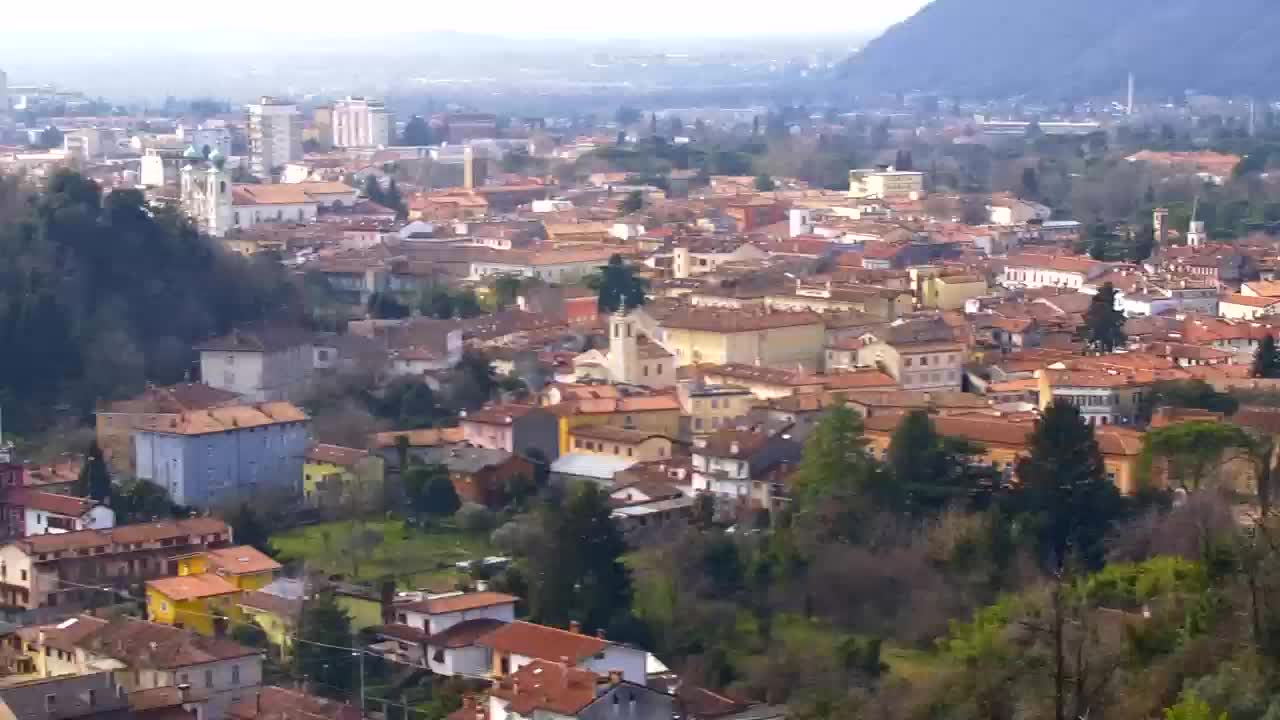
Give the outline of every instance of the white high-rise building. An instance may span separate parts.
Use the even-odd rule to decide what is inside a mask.
[[[270,178],[274,170],[302,158],[302,117],[295,104],[263,96],[259,103],[247,105],[247,135],[249,150],[249,171],[259,178]]]
[[[386,146],[390,144],[391,125],[390,115],[382,102],[359,97],[350,97],[334,104],[332,116],[333,145],[338,148]]]

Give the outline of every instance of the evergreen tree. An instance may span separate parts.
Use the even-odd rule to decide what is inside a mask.
[[[383,189],[377,177],[373,174],[366,175],[364,186],[364,193],[369,200],[378,204],[384,204]]]
[[[619,212],[623,214],[631,214],[640,211],[644,206],[644,196],[642,192],[638,190],[634,190],[626,195],[619,204]]]
[[[1132,238],[1128,260],[1131,262],[1140,263],[1150,258],[1153,253],[1155,248],[1154,227],[1150,224],[1145,224],[1140,227]]]
[[[353,656],[350,648],[353,640],[350,616],[337,604],[332,592],[325,591],[304,600],[298,622],[297,639],[294,645],[294,670],[297,677],[313,682],[319,694],[344,700],[358,682],[359,658]]]
[[[934,512],[942,509],[952,502],[971,499],[978,487],[978,480],[983,479],[968,462],[968,457],[978,454],[979,450],[965,442],[939,435],[927,411],[920,410],[907,414],[892,436],[887,455],[888,466],[893,478],[892,493],[912,511]]]
[[[1077,407],[1063,400],[1054,400],[1037,423],[1029,441],[1030,455],[1019,462],[1017,472],[1022,484],[1015,498],[1015,506],[1036,544],[1040,558],[1050,571],[1060,571],[1071,558],[1090,568],[1100,567],[1104,558],[1103,540],[1123,511],[1122,500],[1114,484],[1108,478],[1092,426],[1085,423]]]
[[[1108,282],[1093,297],[1085,319],[1086,342],[1096,351],[1109,352],[1124,344],[1126,340],[1124,328],[1124,314],[1115,308],[1116,292],[1112,284]]]
[[[894,168],[899,171],[913,171],[913,158],[910,150],[900,149],[896,152]]]
[[[390,179],[388,187],[383,196],[383,204],[389,209],[396,211],[398,219],[407,216],[407,211],[396,180],[394,177]]]
[[[233,542],[239,545],[249,545],[269,555],[274,555],[276,551],[270,542],[270,529],[265,520],[254,507],[247,502],[242,502],[226,520],[231,527]]]
[[[562,627],[572,620],[580,621],[585,631],[608,630],[611,637],[629,625],[632,590],[630,576],[621,559],[628,549],[612,517],[607,495],[594,485],[588,484],[577,489],[562,506],[547,504],[540,512],[544,541],[530,551],[530,613],[535,621]]]
[[[1021,194],[1023,198],[1031,200],[1038,200],[1040,196],[1040,190],[1038,173],[1035,167],[1027,167],[1023,169],[1021,177]]]
[[[449,476],[449,471],[446,466],[438,464],[412,466],[404,475],[404,487],[416,512],[435,518],[441,518],[453,515],[461,506],[461,502]]]
[[[646,301],[647,281],[636,276],[636,270],[625,263],[620,255],[616,254],[611,256],[601,274],[592,278],[589,282],[598,292],[598,311],[603,314],[630,310],[643,305]]]
[[[1280,352],[1277,348],[1275,337],[1268,333],[1259,344],[1252,363],[1252,377],[1269,379],[1280,378]]]
[[[757,175],[754,181],[754,189],[760,192],[770,192],[776,190],[776,183],[769,175],[762,173]]]
[[[801,514],[801,521],[819,535],[838,540],[848,540],[858,538],[867,520],[886,494],[879,482],[882,478],[877,465],[866,449],[867,441],[862,435],[863,427],[859,416],[847,407],[840,405],[829,409],[818,423],[805,445],[794,479],[797,509]]]
[[[101,450],[95,438],[90,445],[85,462],[80,472],[75,485],[75,494],[79,497],[88,497],[97,502],[108,502],[112,496],[113,487],[110,475]]]

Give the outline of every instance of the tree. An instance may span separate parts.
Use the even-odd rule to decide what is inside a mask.
[[[498,383],[490,360],[479,352],[467,351],[457,365],[451,370],[446,384],[448,405],[455,410],[475,410],[491,400],[498,387]]]
[[[640,211],[644,206],[645,202],[643,192],[639,190],[635,190],[628,193],[619,204],[619,212],[623,214],[631,214]]]
[[[1215,715],[1208,703],[1201,699],[1195,691],[1190,689],[1183,692],[1179,697],[1178,703],[1164,710],[1164,720],[1228,720],[1228,716],[1225,712]]]
[[[499,275],[494,280],[492,286],[496,308],[500,311],[514,304],[524,283],[519,276],[512,275]]]
[[[389,182],[388,187],[382,199],[382,204],[389,209],[396,211],[398,219],[402,219],[407,216],[407,210],[399,189],[396,179],[392,177]]]
[[[1085,320],[1086,343],[1096,351],[1111,352],[1126,342],[1124,327],[1124,314],[1116,308],[1116,291],[1111,283],[1107,281],[1092,298]]]
[[[1165,381],[1154,384],[1149,392],[1144,394],[1139,412],[1139,419],[1144,422],[1149,422],[1155,408],[1165,407],[1200,409],[1221,413],[1227,416],[1233,415],[1239,407],[1239,401],[1230,394],[1219,392],[1203,380],[1196,379],[1184,381]]]
[[[461,502],[450,478],[448,467],[440,464],[412,466],[404,476],[404,486],[415,512],[439,519],[452,515],[461,507]]]
[[[1141,226],[1132,237],[1128,258],[1129,262],[1140,263],[1150,258],[1155,249],[1154,226],[1148,223]]]
[[[900,149],[896,152],[894,168],[899,171],[913,171],[913,160],[911,150]]]
[[[1023,169],[1020,182],[1021,196],[1026,199],[1033,200],[1038,200],[1040,197],[1040,187],[1039,176],[1036,168],[1028,166]]]
[[[297,640],[294,645],[294,670],[296,676],[314,682],[318,692],[329,697],[345,699],[356,681],[360,661],[349,648],[353,640],[350,616],[337,604],[332,592],[324,591],[304,600],[298,623]]]
[[[188,511],[174,506],[169,495],[163,487],[151,482],[134,478],[127,478],[117,485],[112,498],[112,508],[116,515],[116,525],[134,524],[189,515]]]
[[[100,503],[109,501],[113,493],[112,481],[101,449],[95,439],[90,445],[85,462],[80,472],[75,485],[75,494],[79,497],[87,497]]]
[[[913,511],[936,512],[957,501],[971,499],[977,490],[979,477],[971,468],[968,458],[979,453],[979,449],[961,441],[939,435],[926,411],[920,410],[909,413],[900,423],[892,436],[888,450],[887,463],[893,478],[892,492]]]
[[[848,407],[838,405],[827,410],[805,444],[800,462],[793,479],[797,509],[803,525],[818,535],[838,540],[857,539],[865,528],[865,523],[885,495],[878,467],[867,451],[867,441],[862,436],[863,427],[860,418]]]
[[[63,132],[53,126],[49,126],[40,133],[39,142],[40,147],[47,148],[54,148],[61,147],[64,142],[64,136]]]
[[[1104,553],[1103,540],[1113,524],[1123,513],[1123,503],[1115,486],[1108,478],[1092,426],[1085,423],[1077,407],[1061,399],[1052,402],[1038,421],[1029,441],[1030,456],[1018,462],[1017,472],[1022,484],[1014,503],[1034,538],[1040,558],[1046,567],[1055,572],[1061,571],[1071,558],[1075,558],[1086,567],[1095,568],[1101,565]]]
[[[1193,490],[1200,490],[1211,469],[1221,464],[1228,450],[1246,451],[1252,444],[1252,438],[1237,425],[1204,420],[1193,420],[1174,424],[1148,431],[1144,437],[1144,451],[1152,456],[1165,458],[1168,462],[1171,481],[1175,476],[1181,480],[1184,487]]]
[[[776,183],[769,175],[762,173],[757,175],[754,181],[754,187],[757,192],[770,192],[776,190]]]
[[[270,530],[267,523],[254,506],[246,502],[242,502],[226,520],[231,527],[233,541],[239,545],[249,545],[269,555],[274,555],[276,551],[270,542]]]
[[[407,123],[401,136],[401,144],[409,146],[424,146],[434,144],[434,138],[430,126],[422,116],[414,115]]]
[[[1280,352],[1277,348],[1275,337],[1268,332],[1259,344],[1253,360],[1251,372],[1252,377],[1273,379],[1280,378]]]
[[[407,317],[411,314],[409,307],[400,302],[392,293],[379,291],[370,294],[366,307],[370,315],[376,319],[398,319]]]
[[[379,180],[374,174],[371,173],[365,177],[364,188],[364,194],[369,200],[378,204],[384,204],[383,189]]]
[[[598,292],[597,310],[602,314],[628,311],[641,306],[646,302],[647,280],[637,277],[635,269],[625,263],[620,255],[613,254],[602,272],[593,282]]]
[[[585,631],[608,630],[611,638],[628,625],[632,592],[630,576],[621,559],[628,549],[613,519],[607,495],[593,484],[586,484],[576,489],[562,506],[547,504],[539,510],[544,542],[532,549],[529,557],[530,581],[529,601],[531,617],[537,622],[564,627],[571,619],[579,621]]]

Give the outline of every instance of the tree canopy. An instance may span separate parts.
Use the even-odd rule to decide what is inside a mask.
[[[1116,290],[1109,281],[1103,285],[1094,296],[1086,313],[1085,324],[1086,340],[1093,349],[1104,352],[1110,352],[1124,345],[1126,338],[1124,330],[1124,313],[1115,308],[1116,298]]]
[[[598,310],[602,313],[611,313],[630,310],[642,306],[646,301],[647,281],[637,276],[635,268],[625,263],[621,255],[615,254],[610,259],[599,275],[591,281],[598,293]]]

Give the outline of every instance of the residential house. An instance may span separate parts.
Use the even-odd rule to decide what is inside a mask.
[[[451,482],[461,500],[494,508],[504,507],[510,500],[512,487],[516,484],[521,484],[531,489],[535,480],[535,467],[528,459],[504,450],[484,448],[461,447],[457,448],[432,448],[422,450],[414,454],[425,464],[439,464],[447,468]]]
[[[966,274],[956,274],[954,275],[940,275],[929,277],[921,277],[918,282],[917,298],[921,307],[942,310],[962,310],[968,300],[985,296],[990,292],[986,279],[978,275]]]
[[[674,394],[658,394],[654,395],[631,395],[571,400],[547,407],[559,418],[560,455],[571,452],[570,430],[583,425],[606,425],[631,430],[638,430],[660,434],[667,437],[677,437],[681,421],[681,406]]]
[[[1046,206],[1035,202],[1004,195],[1005,196],[993,196],[991,204],[987,208],[990,223],[997,225],[1023,225],[1033,222],[1042,222],[1050,219],[1053,211]]]
[[[600,673],[559,661],[535,660],[527,666],[496,682],[488,692],[488,708],[472,708],[476,718],[483,709],[488,720],[520,720],[524,718],[543,718],[559,720],[608,720],[621,717],[637,720],[668,720],[674,716],[675,704],[671,695],[647,687],[644,681],[632,681],[621,678],[619,673]]]
[[[491,667],[489,650],[476,644],[479,638],[515,619],[515,596],[492,592],[451,593],[395,602],[396,624],[379,628],[379,633],[401,641],[408,641],[425,649],[424,664],[438,675],[472,677],[486,675]]]
[[[1260,317],[1274,315],[1280,312],[1280,296],[1274,297],[1255,296],[1233,293],[1222,293],[1218,299],[1218,315],[1223,318],[1233,320],[1254,320]]]
[[[1,502],[9,513],[21,513],[22,520],[20,537],[43,534],[54,534],[94,529],[109,529],[115,526],[115,512],[108,506],[90,499],[51,493],[27,487],[4,488]]]
[[[756,396],[746,386],[729,384],[707,384],[700,378],[679,381],[677,392],[686,426],[682,427],[681,437],[686,438],[716,431],[748,415],[757,400]]]
[[[618,672],[624,680],[643,684],[646,680],[647,652],[629,646],[611,642],[602,637],[583,634],[578,623],[572,622],[567,630],[521,621],[516,621],[501,626],[480,637],[475,644],[490,651],[490,674],[498,678],[506,677],[539,660],[564,663],[599,674]]]
[[[278,658],[286,661],[291,655],[294,635],[296,631],[306,593],[306,585],[303,580],[292,578],[278,578],[257,590],[249,590],[242,593],[238,601],[238,609],[245,621],[251,621],[261,627]]]
[[[766,399],[802,394],[820,393],[824,387],[821,377],[804,371],[769,368],[743,363],[710,364],[697,365],[692,374],[708,385],[733,385],[745,387],[757,398]]]
[[[509,403],[491,406],[460,414],[459,423],[464,441],[478,447],[504,451],[532,458],[535,450],[545,461],[551,461],[559,456],[558,417],[545,409],[531,405]]]
[[[360,709],[350,704],[313,695],[298,689],[273,686],[265,686],[255,689],[252,694],[227,707],[227,720],[361,720],[366,717]]]
[[[471,262],[471,279],[480,280],[494,276],[509,275],[541,279],[547,282],[561,284],[572,284],[595,272],[608,263],[614,254],[629,255],[632,251],[625,247],[605,246],[581,248],[570,247],[546,250],[517,250],[495,251]]]
[[[893,378],[906,390],[942,389],[960,390],[962,385],[962,373],[965,356],[965,347],[957,342],[943,341],[922,341],[918,342],[871,342],[858,351],[858,364],[863,367],[874,366]]]
[[[214,388],[236,393],[248,402],[260,402],[296,399],[306,391],[314,368],[315,358],[312,335],[304,331],[282,328],[235,330],[228,335],[201,343],[195,348],[200,355],[201,377],[204,383]]]
[[[673,450],[672,439],[661,434],[640,430],[633,430],[607,425],[580,425],[569,429],[571,453],[606,455],[641,462],[663,460],[671,457]]]
[[[1124,371],[1112,369],[1069,370],[1048,368],[1039,372],[1041,410],[1055,400],[1065,400],[1078,407],[1084,420],[1092,425],[1131,424],[1136,421],[1144,395],[1150,392],[1153,384],[1162,378],[1161,374],[1150,371]]]
[[[189,690],[207,698],[205,720],[224,720],[231,705],[251,696],[262,683],[262,651],[240,645],[225,638],[202,636],[187,630],[127,617],[118,617],[104,623],[77,643],[76,662],[81,670],[117,662],[116,678],[130,693],[154,688],[188,686]]]
[[[761,313],[737,312],[697,308],[690,308],[671,314],[661,321],[660,341],[675,353],[677,364],[681,366],[703,363],[723,364],[736,363],[769,367],[815,368],[819,366],[825,339],[825,327],[820,315],[810,312],[775,312]]]
[[[164,387],[151,386],[135,397],[102,405],[96,412],[96,438],[112,473],[132,477],[135,473],[133,462],[133,431],[138,425],[174,419],[184,413],[237,404],[241,402],[239,393],[200,383],[183,383]]]
[[[776,487],[788,468],[799,463],[802,445],[788,437],[755,431],[726,429],[695,440],[692,450],[692,487],[695,492],[710,494],[716,499],[718,514],[735,517],[752,510],[772,509],[772,498],[777,494]]]
[[[180,628],[187,628],[204,636],[225,635],[228,629],[227,620],[234,612],[240,591],[234,584],[216,574],[204,573],[169,577],[146,581],[147,617],[150,621]]]
[[[410,457],[419,458],[431,448],[450,448],[461,447],[466,443],[464,430],[460,427],[448,428],[420,429],[377,433],[370,438],[371,449],[382,458],[387,476],[398,476],[400,472],[397,444],[398,438],[403,437],[407,440],[407,450]]]
[[[137,477],[164,487],[175,503],[200,508],[209,508],[251,498],[260,493],[294,497],[300,496],[305,452],[308,445],[307,430],[308,417],[297,407],[287,402],[271,402],[262,404],[216,408],[183,414],[173,419],[158,419],[140,424],[134,433]]]
[[[1005,262],[1003,274],[1000,283],[1006,287],[1058,287],[1079,289],[1092,280],[1111,269],[1111,265],[1084,257],[1052,255],[1021,254],[1009,257]]]
[[[113,671],[95,672],[38,679],[0,687],[0,720],[125,720],[136,716],[131,712],[128,696],[123,687],[117,683]]]
[[[366,450],[321,443],[316,443],[307,448],[303,470],[303,498],[307,505],[313,507],[336,507],[354,497],[363,497],[365,493],[375,489],[380,491],[384,477],[384,459]]]
[[[104,530],[90,530],[33,536],[10,542],[0,547],[0,603],[11,607],[32,608],[51,606],[80,607],[94,600],[92,587],[128,588],[144,581],[175,574],[173,557],[230,545],[232,531],[223,521],[213,518],[190,518],[120,526]]]

